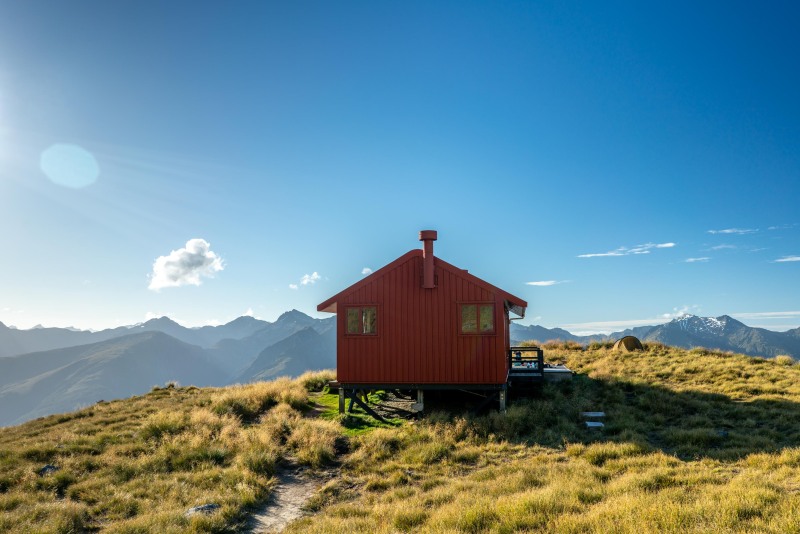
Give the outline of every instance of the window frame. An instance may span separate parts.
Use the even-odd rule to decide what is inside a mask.
[[[344,313],[344,335],[347,337],[359,338],[368,337],[375,337],[379,335],[380,329],[380,318],[381,314],[379,304],[362,304],[346,305]],[[362,332],[354,333],[350,333],[348,330],[348,319],[349,311],[354,309],[359,310],[361,318],[361,326]],[[375,310],[375,331],[370,333],[363,332],[364,322],[364,309],[371,308]]]
[[[463,302],[458,302],[458,323],[459,335],[468,336],[484,336],[497,334],[497,312],[496,302],[492,301],[467,301]],[[463,311],[465,306],[475,306],[475,317],[476,331],[464,331]],[[481,322],[480,324],[481,307],[491,306],[492,312],[492,330],[480,330]]]

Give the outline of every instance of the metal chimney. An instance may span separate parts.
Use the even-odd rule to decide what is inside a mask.
[[[424,230],[419,232],[419,240],[423,242],[423,288],[435,288],[434,264],[433,241],[437,240],[437,231],[433,230]]]

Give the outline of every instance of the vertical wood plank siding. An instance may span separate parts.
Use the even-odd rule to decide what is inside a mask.
[[[337,303],[337,337],[338,381],[346,383],[404,384],[503,384],[506,380],[507,320],[502,297],[466,279],[453,270],[440,268],[437,257],[435,264],[437,287],[433,289],[422,289],[423,261],[421,255],[414,255],[380,276],[344,295]],[[486,335],[461,335],[461,315],[459,304],[463,302],[494,302],[495,333]],[[376,305],[378,310],[378,335],[346,335],[346,307],[353,305]]]

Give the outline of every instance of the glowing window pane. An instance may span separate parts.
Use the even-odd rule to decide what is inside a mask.
[[[490,332],[494,331],[494,307],[491,305],[480,305],[480,332]]]
[[[361,334],[361,308],[347,308],[347,334]]]
[[[376,334],[377,312],[375,307],[364,307],[363,310],[363,334]]]
[[[477,305],[462,305],[461,312],[462,332],[466,333],[473,332],[471,333],[477,332]]]

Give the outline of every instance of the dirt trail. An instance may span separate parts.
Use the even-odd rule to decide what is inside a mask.
[[[304,505],[317,490],[324,484],[339,474],[339,468],[332,468],[321,473],[316,471],[313,475],[305,468],[292,464],[280,469],[276,475],[278,483],[267,501],[253,512],[249,520],[247,532],[255,534],[280,533],[291,522],[308,514],[303,509]],[[372,406],[381,416],[390,418],[394,417],[409,418],[415,415],[411,410],[413,399],[401,398],[391,394],[383,402]],[[337,451],[337,456],[344,453]]]
[[[251,517],[248,531],[255,534],[280,532],[292,521],[305,515],[302,507],[320,486],[326,482],[327,478],[312,477],[302,468],[294,467],[285,469],[277,474],[278,483],[267,502],[255,511]]]

